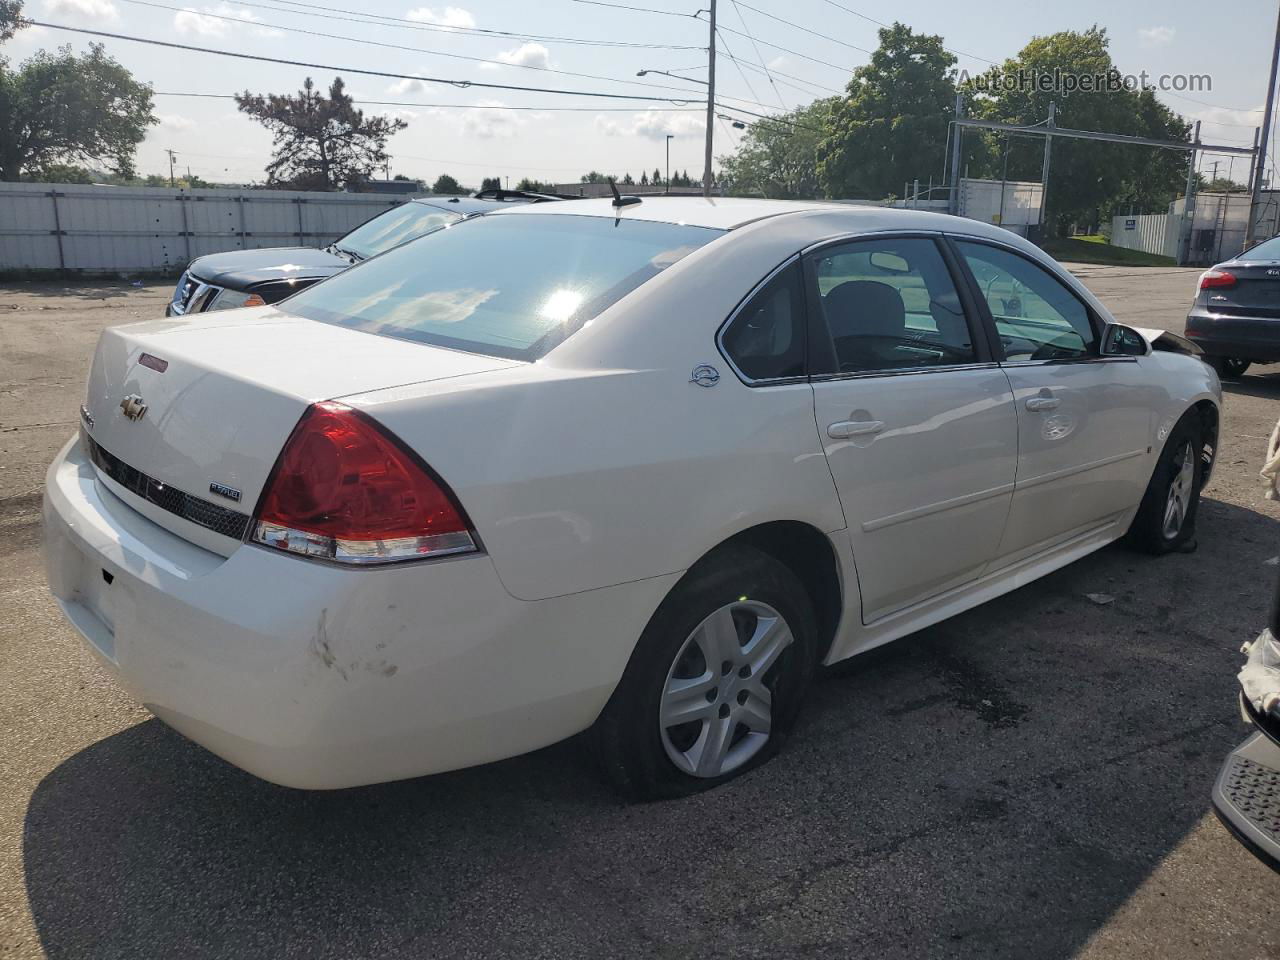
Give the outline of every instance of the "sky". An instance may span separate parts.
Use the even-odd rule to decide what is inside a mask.
[[[156,124],[137,152],[140,173],[168,173],[167,148],[177,152],[177,168],[214,181],[262,181],[271,137],[258,123],[236,112],[230,93],[294,92],[309,75],[322,87],[339,74],[365,110],[401,117],[410,125],[390,140],[391,173],[432,181],[444,172],[473,187],[485,176],[567,182],[592,169],[619,175],[664,168],[669,133],[671,170],[701,174],[705,117],[696,100],[705,95],[707,24],[691,16],[700,0],[609,0],[672,13],[639,12],[575,0],[426,0],[370,0],[358,5],[335,0],[223,0],[188,5],[179,0],[27,0],[24,14],[32,20],[341,68],[316,69],[235,59],[114,39],[102,40],[109,53],[155,90]],[[1009,3],[985,10],[947,0],[897,0],[891,11],[864,0],[717,0],[722,48],[740,62],[719,58],[716,98],[757,113],[779,112],[840,90],[878,43],[876,20],[899,20],[919,31],[940,34],[970,74],[1013,55],[1035,35],[1105,26],[1116,65],[1127,74],[1210,74],[1213,89],[1159,96],[1187,119],[1201,120],[1203,141],[1248,146],[1261,118],[1279,0],[1243,0],[1233,5],[1227,34],[1207,29],[1205,5],[1177,0],[1157,5],[1086,0],[1063,4]],[[0,47],[0,55],[19,62],[35,50],[69,43],[81,51],[95,38],[45,27],[29,27]],[[659,102],[480,88],[479,82],[660,98]],[[714,131],[716,155],[731,153],[743,132],[718,119]],[[1200,164],[1207,173],[1217,159],[1222,173],[1244,181],[1246,160],[1208,156]],[[352,73],[354,69],[406,75],[396,79]],[[471,82],[469,87],[422,80],[416,76]],[[691,79],[678,79],[639,70],[665,70]]]

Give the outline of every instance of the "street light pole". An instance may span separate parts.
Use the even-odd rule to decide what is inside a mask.
[[[716,41],[716,0],[709,0],[708,88],[703,186],[703,196],[710,199],[712,186],[713,142],[713,135],[715,116],[715,63]]]
[[[670,182],[670,160],[669,156],[670,150],[670,142],[674,135],[668,134],[666,138],[666,186],[665,193],[669,194]]]

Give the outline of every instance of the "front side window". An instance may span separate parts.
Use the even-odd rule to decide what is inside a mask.
[[[885,238],[846,243],[828,247],[813,256],[810,274],[817,287],[815,300],[820,306],[839,372],[860,373],[955,365],[975,362],[973,338],[949,271],[934,241],[926,238]]]
[[[1046,270],[1023,257],[998,247],[958,240],[956,245],[968,265],[993,317],[1007,359],[1014,361],[1080,359],[1096,354],[1098,339],[1087,309],[1080,299]]]
[[[290,298],[280,307],[290,313],[371,333],[511,359],[535,361],[614,303],[697,248],[724,234],[722,230],[666,223],[564,214],[494,214],[473,218],[429,234],[343,272]]]
[[[745,377],[757,381],[800,377],[805,375],[805,337],[803,295],[800,266],[798,260],[779,272],[743,307],[723,334],[722,343],[726,353]]]
[[[420,203],[407,202],[367,221],[338,240],[335,245],[340,249],[353,254],[360,259],[366,259],[444,226],[462,220],[462,215]]]

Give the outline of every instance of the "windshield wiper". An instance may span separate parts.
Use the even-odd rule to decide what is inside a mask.
[[[325,252],[346,257],[352,265],[366,258],[357,253],[342,247],[335,241],[325,248]]]

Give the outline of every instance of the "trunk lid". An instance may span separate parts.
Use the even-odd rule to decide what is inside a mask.
[[[234,531],[252,513],[280,450],[309,403],[393,386],[461,376],[516,365],[511,361],[377,336],[289,315],[268,306],[108,328],[101,335],[90,374],[82,428],[98,448],[94,460],[100,481],[130,506],[172,532],[225,556],[240,545]]]
[[[1237,278],[1236,283],[1229,287],[1213,287],[1199,291],[1200,302],[1211,312],[1227,314],[1233,316],[1250,316],[1280,318],[1280,262],[1262,262],[1234,261],[1215,268],[1232,274]]]

